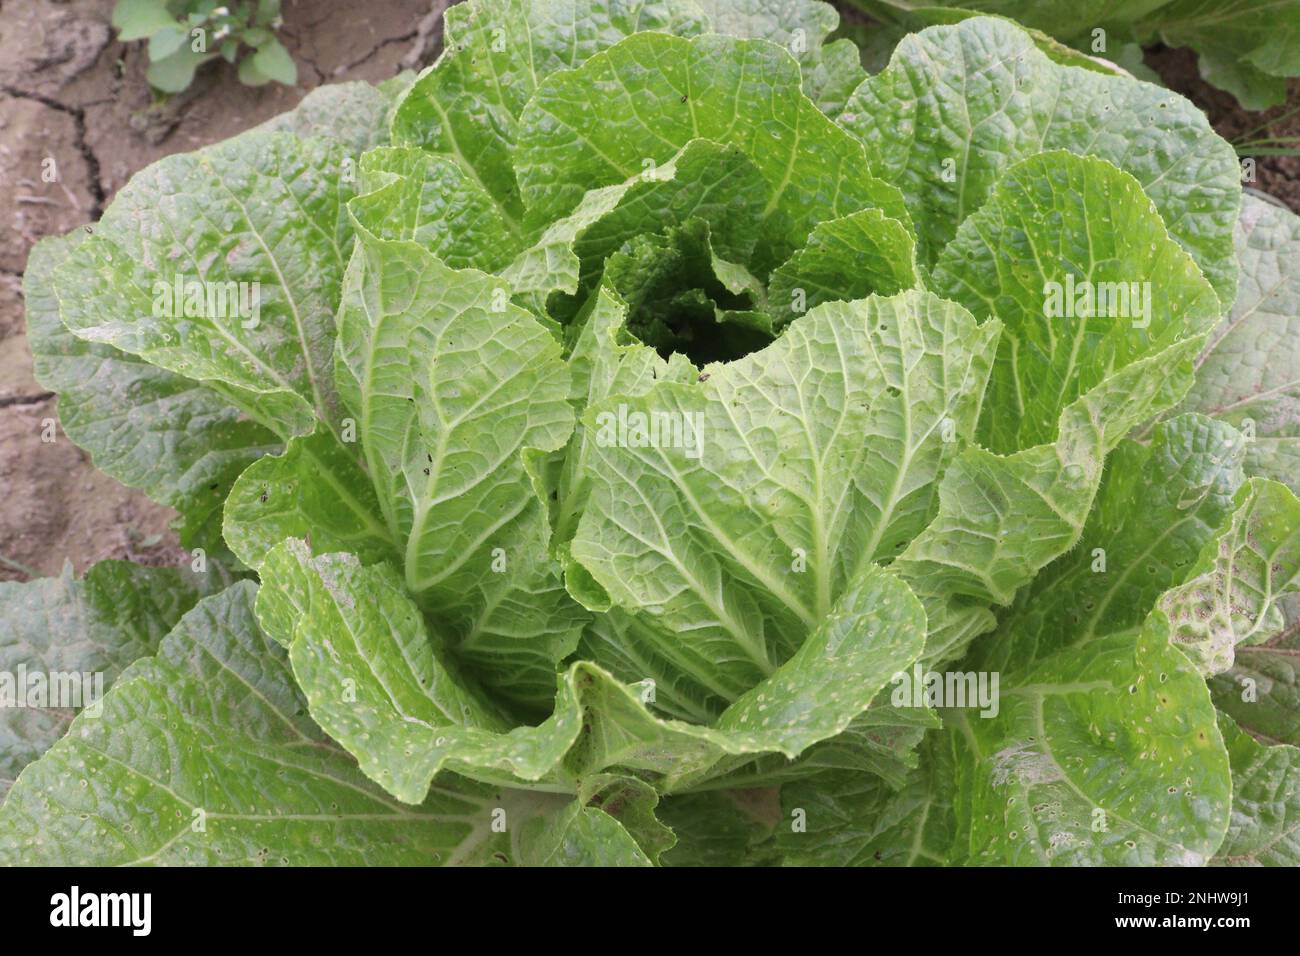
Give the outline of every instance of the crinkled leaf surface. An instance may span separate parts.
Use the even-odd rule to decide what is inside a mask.
[[[1236,727],[1230,719],[1221,715],[1219,722],[1231,763],[1233,779],[1232,813],[1226,837],[1211,863],[1228,866],[1300,866],[1300,749],[1286,745],[1266,746]]]
[[[1220,312],[1217,297],[1189,255],[1170,238],[1158,212],[1134,178],[1103,160],[1059,150],[1035,155],[1007,169],[982,207],[967,218],[937,259],[932,284],[936,292],[966,306],[980,320],[995,314],[1005,326],[984,410],[980,437],[990,450],[1007,452],[1052,440],[1062,409],[1122,367],[1214,325]]]
[[[59,675],[74,675],[82,706],[96,705],[102,690],[110,686],[121,671],[138,658],[153,653],[164,635],[210,586],[206,577],[168,568],[148,568],[119,561],[107,561],[91,566],[80,580],[74,578],[69,564],[61,576],[20,583],[0,583],[0,614],[6,624],[0,642],[0,672],[7,676],[8,685],[0,711],[0,801],[24,766],[48,749],[66,730],[77,709],[46,697],[34,707],[26,694],[30,686],[19,679],[20,667],[30,678],[38,674],[49,695],[55,693]],[[210,574],[222,581],[225,577],[215,567]]]
[[[58,392],[60,424],[75,444],[88,451],[97,467],[127,485],[141,489],[153,499],[176,509],[181,514],[181,542],[214,552],[220,547],[221,509],[227,493],[243,469],[263,455],[279,451],[282,446],[272,430],[250,419],[215,390],[104,343],[88,342],[72,334],[60,321],[55,274],[71,253],[87,238],[83,232],[47,238],[33,247],[24,276],[25,308],[36,376],[43,385]]]
[[[908,292],[891,298],[824,304],[794,322],[775,344],[736,362],[708,366],[694,385],[660,382],[635,397],[616,396],[586,409],[582,424],[596,436],[590,447],[591,496],[571,546],[573,556],[616,605],[635,618],[625,630],[609,629],[586,649],[621,673],[630,657],[640,664],[625,680],[652,678],[699,711],[716,713],[784,662],[825,615],[845,585],[867,562],[887,558],[923,528],[932,516],[936,479],[959,445],[943,438],[970,435],[998,331],[995,322],[978,328],[965,310],[924,293]],[[620,419],[682,422],[682,441],[619,440]]]
[[[576,70],[556,73],[544,80],[522,113],[514,166],[530,223],[548,223],[573,211],[589,188],[623,182],[644,170],[646,161],[664,164],[692,139],[702,138],[740,147],[756,165],[772,190],[764,215],[755,271],[766,272],[799,247],[817,222],[872,206],[905,223],[909,217],[897,189],[872,175],[860,144],[824,116],[800,91],[800,70],[789,54],[767,41],[704,35],[690,40],[654,33],[637,34],[592,57]]]
[[[1225,304],[1234,301],[1236,283],[1231,236],[1240,203],[1240,173],[1234,150],[1212,131],[1203,113],[1175,93],[1131,79],[1060,66],[1038,50],[1029,36],[1006,20],[978,16],[953,25],[932,27],[903,39],[885,70],[863,82],[838,118],[840,125],[862,139],[874,171],[900,186],[916,224],[922,263],[932,264],[966,218],[980,208],[1007,167],[1035,153],[1058,149],[1104,158],[1134,176],[1153,201],[1172,236],[1188,250]]]
[[[598,51],[637,31],[651,30],[689,34],[706,32],[708,21],[691,0],[610,0],[596,4],[574,0],[474,0],[451,7],[445,17],[444,52],[437,63],[422,73],[397,106],[392,123],[393,142],[448,154],[491,195],[508,221],[519,222],[523,213],[510,155],[516,140],[521,112],[541,81],[555,72],[576,67]]]
[[[901,583],[886,571],[869,566],[790,660],[739,698],[709,727],[658,718],[645,706],[645,688],[620,684],[598,666],[579,662],[562,675],[554,713],[539,726],[509,727],[467,680],[443,660],[441,638],[433,634],[390,567],[363,568],[347,554],[312,558],[301,545],[287,542],[271,554],[263,569],[267,585],[257,607],[264,628],[285,646],[314,718],[357,757],[363,771],[400,799],[418,803],[441,770],[489,781],[541,781],[570,789],[592,774],[620,767],[653,773],[665,788],[706,777],[723,756],[775,752],[790,757],[845,730],[892,674],[918,657],[926,632],[920,606]]]
[[[367,781],[348,756],[325,737],[307,716],[283,650],[259,630],[252,610],[256,586],[244,582],[198,604],[162,642],[158,655],[133,664],[104,699],[101,717],[80,716],[61,741],[23,773],[0,812],[0,861],[50,865],[163,864],[429,865],[439,863],[645,863],[649,860],[613,817],[561,795],[506,791],[448,777],[417,807],[397,803]],[[493,821],[505,822],[505,833],[494,830]]]
[[[1275,204],[1246,193],[1235,236],[1240,276],[1239,292],[1234,307],[1215,328],[1197,364],[1197,379],[1182,407],[1218,417],[1254,433],[1246,455],[1250,472],[1287,483],[1293,490],[1300,491],[1300,217]]]

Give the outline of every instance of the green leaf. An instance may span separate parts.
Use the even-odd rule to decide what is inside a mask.
[[[288,541],[269,556],[263,571],[267,585],[257,607],[264,628],[286,647],[313,717],[352,753],[369,776],[404,802],[419,802],[441,771],[522,786],[541,781],[561,790],[575,790],[593,774],[620,768],[653,773],[665,790],[706,778],[724,756],[776,752],[790,757],[845,730],[892,674],[920,654],[925,628],[919,605],[889,572],[869,566],[798,652],[768,679],[750,688],[710,728],[655,717],[643,702],[644,687],[626,687],[592,664],[577,662],[562,676],[554,713],[538,726],[509,727],[447,657],[445,636],[433,634],[389,566],[362,567],[347,554],[312,558],[302,545]]]
[[[712,22],[712,32],[742,38],[761,38],[783,46],[799,63],[803,76],[804,93],[825,112],[833,115],[865,76],[856,48],[851,41],[842,40],[827,44],[825,38],[839,26],[839,15],[831,5],[813,0],[695,0]]]
[[[619,0],[595,5],[577,0],[473,0],[451,7],[445,15],[444,55],[418,78],[397,107],[392,124],[393,141],[450,155],[495,198],[507,219],[519,220],[523,213],[511,157],[521,113],[540,82],[553,73],[577,67],[591,55],[628,35],[644,29],[689,34],[703,32],[708,23],[691,0]]]
[[[1300,501],[1285,485],[1254,477],[1239,490],[1231,522],[1206,545],[1187,580],[1163,596],[1158,605],[1171,621],[1171,639],[1208,677],[1232,668],[1235,646],[1255,644],[1272,638],[1284,626],[1278,599],[1300,589]]]
[[[357,431],[384,520],[401,549],[405,585],[425,609],[440,616],[456,634],[456,653],[499,689],[536,707],[548,705],[554,690],[554,664],[572,649],[586,616],[565,594],[556,565],[549,559],[547,514],[524,466],[523,450],[558,451],[571,435],[570,376],[557,343],[534,317],[510,303],[500,280],[474,270],[452,270],[415,243],[382,241],[363,231],[355,278],[348,286],[340,313],[338,371],[340,392],[357,421]]]
[[[1197,380],[1182,407],[1228,420],[1251,436],[1246,464],[1251,473],[1282,481],[1300,494],[1300,218],[1280,206],[1247,193],[1236,232],[1236,248],[1241,277],[1239,293],[1231,313],[1218,324],[1198,361]]]
[[[307,93],[295,108],[270,119],[253,129],[265,132],[290,132],[302,138],[316,137],[329,139],[343,146],[351,158],[369,149],[385,144],[388,138],[387,115],[394,103],[396,94],[385,90],[385,85],[376,86],[363,82],[346,82],[320,86]],[[355,162],[351,171],[355,175]]]
[[[161,639],[211,586],[205,578],[169,568],[146,568],[124,562],[108,561],[92,565],[81,580],[74,579],[71,566],[66,564],[62,576],[21,583],[0,583],[0,615],[6,623],[0,654],[0,699],[7,698],[0,707],[0,801],[20,771],[62,736],[78,708],[94,709],[102,703],[103,690],[111,685],[124,668],[138,658],[155,652]],[[47,697],[34,706],[27,693],[31,685],[17,675],[25,673],[29,681],[39,674],[48,695],[65,686],[73,689],[79,705]],[[215,569],[210,573],[220,581],[224,577]]]
[[[516,294],[533,294],[544,304],[549,293],[557,290],[583,298],[596,283],[609,256],[632,240],[679,226],[694,218],[708,224],[712,243],[719,255],[734,262],[748,262],[753,254],[762,209],[767,200],[768,188],[756,167],[739,148],[693,139],[662,166],[651,165],[625,181],[588,191],[573,212],[550,225],[502,272]]]
[[[418,243],[452,268],[478,268],[495,272],[508,264],[523,242],[514,225],[502,215],[492,198],[451,158],[408,147],[388,147],[368,151],[361,160],[362,194],[351,201],[348,208],[359,226],[379,238],[389,240],[410,240]]]
[[[675,834],[678,843],[662,857],[665,866],[724,866],[761,865],[769,861],[762,847],[774,824],[778,810],[771,791],[708,791],[667,797],[659,806],[659,817]]]
[[[250,85],[261,85],[269,81],[275,81],[290,87],[297,82],[297,67],[287,50],[277,39],[271,38],[268,42],[260,46],[255,53],[242,63],[240,69],[240,81]]]
[[[342,207],[352,188],[340,179],[344,150],[322,139],[301,140],[289,134],[252,132],[198,152],[167,157],[133,178],[118,194],[91,237],[81,243],[54,276],[63,322],[80,338],[113,346],[159,367],[204,384],[281,438],[310,433],[319,421],[337,427],[337,397],[332,386],[334,318],[344,266],[351,246],[351,229]]]
[[[197,604],[162,642],[157,657],[141,659],[123,674],[103,700],[101,716],[80,715],[63,738],[20,776],[0,811],[0,863],[35,865],[209,864],[404,865],[567,862],[644,863],[648,860],[614,818],[562,796],[483,786],[448,777],[417,807],[395,803],[358,772],[351,758],[318,731],[295,688],[284,651],[259,630],[252,610],[256,587],[245,581]]]
[[[925,658],[932,666],[959,658],[974,637],[991,629],[996,622],[989,606],[1010,604],[1019,589],[1077,542],[1099,486],[1105,458],[1133,427],[1179,402],[1192,381],[1192,360],[1204,340],[1195,336],[1125,367],[1065,408],[1053,443],[1002,456],[977,448],[967,448],[946,471],[939,486],[939,510],[933,521],[909,543],[894,565],[925,605],[930,628]]]
[[[973,426],[998,329],[996,322],[978,328],[965,310],[924,293],[910,292],[886,299],[824,304],[792,323],[777,342],[736,362],[706,366],[697,384],[658,383],[638,396],[616,396],[586,409],[582,425],[597,437],[590,453],[591,494],[571,547],[573,556],[616,605],[635,617],[632,625],[587,649],[619,673],[628,659],[640,663],[625,679],[653,678],[695,712],[716,713],[787,659],[825,616],[847,582],[872,560],[887,560],[931,519],[936,480]],[[655,442],[649,439],[649,422],[677,423]]]
[[[282,454],[263,457],[244,470],[232,487],[224,507],[223,534],[232,552],[248,567],[259,570],[268,552],[286,538],[308,538],[319,551],[348,550],[368,560],[395,558],[400,552],[399,543],[383,520],[376,494],[355,450],[328,431],[319,430],[308,436],[292,439]]]
[[[1300,866],[1300,750],[1289,745],[1265,746],[1237,728],[1230,718],[1220,715],[1219,722],[1231,763],[1233,782],[1232,814],[1227,834],[1211,864],[1229,866]]]
[[[1236,647],[1233,669],[1211,678],[1210,685],[1215,704],[1221,712],[1230,715],[1237,724],[1262,741],[1300,746],[1300,629],[1297,625],[1293,609],[1291,622],[1284,629],[1262,644]]]
[[[1061,149],[1108,160],[1135,177],[1155,205],[1173,237],[1192,255],[1224,304],[1234,300],[1236,283],[1231,234],[1240,202],[1240,172],[1234,150],[1212,131],[1204,114],[1178,95],[1135,80],[1059,66],[1038,50],[1029,35],[1000,18],[975,17],[950,26],[933,27],[903,39],[886,70],[866,80],[849,101],[838,123],[864,142],[872,168],[902,188],[917,227],[921,262],[932,265],[968,216],[981,207],[1008,166],[1039,152]]]
[[[1161,594],[1186,580],[1203,549],[1233,517],[1235,495],[1243,480],[1242,462],[1246,446],[1240,434],[1229,425],[1196,415],[1181,415],[1158,425],[1147,444],[1125,440],[1110,457],[1079,545],[1042,571],[1000,618],[999,629],[974,658],[982,668],[1012,671],[1065,646],[1140,625]]]
[[[752,270],[763,275],[803,244],[815,223],[872,206],[905,223],[909,218],[897,189],[871,175],[861,146],[818,111],[801,92],[798,66],[783,50],[765,41],[708,36],[687,40],[656,33],[641,32],[591,57],[579,69],[554,74],[542,82],[520,118],[515,168],[530,224],[546,224],[573,211],[590,188],[625,182],[643,170],[646,160],[663,165],[691,140],[701,138],[741,147],[768,183],[772,193],[763,213],[759,247]]]
[[[188,31],[181,25],[174,23],[163,27],[149,37],[148,50],[149,59],[154,62],[162,60],[178,51],[185,45],[189,39]]]
[[[146,71],[146,78],[151,86],[164,93],[178,93],[189,87],[193,80],[197,68],[217,55],[194,52],[189,46],[183,46],[178,51],[164,58],[151,62]]]
[[[112,14],[111,23],[119,32],[118,39],[123,42],[149,38],[159,31],[175,25],[176,19],[169,13],[167,0],[118,0]]]
[[[867,209],[847,216],[818,223],[809,236],[807,244],[773,272],[768,290],[769,310],[778,322],[788,321],[793,315],[826,301],[861,299],[873,294],[888,296],[920,285],[916,264],[915,241],[903,224],[885,217],[878,209]]]
[[[1121,368],[1214,325],[1220,312],[1217,298],[1191,258],[1168,235],[1156,209],[1133,178],[1103,160],[1056,150],[1034,156],[1007,169],[982,207],[966,219],[939,257],[932,276],[935,291],[966,306],[979,320],[995,315],[1006,324],[981,423],[982,440],[992,451],[1007,452],[1052,440],[1062,409]]]
[[[181,513],[180,540],[188,547],[202,547],[215,554],[220,549],[221,508],[227,492],[243,470],[262,455],[279,451],[280,443],[269,429],[245,418],[235,406],[213,390],[108,345],[84,341],[67,330],[59,319],[60,267],[87,237],[81,230],[67,236],[46,238],[32,248],[23,281],[29,337],[37,381],[58,393],[61,428],[80,447],[89,452],[96,467]]]
[[[793,865],[846,866],[930,866],[954,863],[956,830],[949,735],[931,735],[922,751],[921,765],[897,789],[875,776],[844,771],[797,782],[782,788],[781,797],[786,825],[776,831],[776,844],[786,863]],[[791,826],[798,813],[801,817],[802,830]]]

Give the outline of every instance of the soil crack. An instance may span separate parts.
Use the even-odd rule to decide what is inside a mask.
[[[101,170],[98,158],[88,143],[85,109],[81,107],[72,107],[46,95],[7,85],[0,85],[0,91],[12,97],[37,102],[51,109],[64,113],[72,119],[74,127],[74,144],[86,165],[88,174],[87,188],[92,199],[91,220],[96,221],[102,216],[106,202],[106,197],[101,180]]]

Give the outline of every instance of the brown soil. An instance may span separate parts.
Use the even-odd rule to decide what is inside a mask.
[[[0,18],[0,580],[54,574],[70,559],[79,572],[95,561],[113,557],[153,563],[178,561],[178,543],[168,527],[175,514],[94,470],[87,457],[59,431],[51,444],[41,441],[45,421],[57,418],[56,399],[43,391],[33,378],[22,312],[21,279],[29,249],[36,240],[97,219],[117,190],[138,170],[161,157],[222,140],[294,106],[310,89],[325,83],[357,79],[376,82],[432,61],[440,48],[441,0],[285,0],[281,37],[300,68],[297,86],[244,87],[224,61],[203,68],[190,90],[164,101],[153,95],[143,76],[147,62],[142,43],[119,44],[108,24],[114,0],[3,0]]]

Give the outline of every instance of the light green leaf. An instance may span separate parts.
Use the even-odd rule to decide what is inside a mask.
[[[352,188],[340,178],[345,151],[321,139],[302,140],[289,134],[254,132],[197,152],[167,157],[133,178],[119,193],[90,238],[81,243],[54,276],[63,322],[80,338],[112,346],[162,368],[203,383],[283,439],[311,432],[319,420],[337,427],[337,397],[332,386],[333,317],[352,234],[342,207]]]
[[[981,423],[981,438],[992,451],[1008,452],[1053,440],[1061,410],[1122,367],[1213,326],[1220,312],[1218,299],[1191,258],[1168,235],[1156,209],[1132,177],[1103,160],[1056,151],[1035,155],[1007,169],[982,207],[966,219],[939,256],[931,282],[936,292],[966,306],[980,320],[996,315],[1005,325]]]
[[[840,40],[826,45],[826,38],[839,25],[839,15],[831,5],[813,0],[695,0],[711,20],[712,32],[736,37],[765,39],[783,47],[793,55],[801,67],[804,93],[825,112],[834,115],[865,76],[856,48],[851,41]]]
[[[61,237],[49,237],[33,247],[23,279],[29,337],[37,380],[58,393],[61,428],[78,446],[89,452],[96,466],[123,483],[141,489],[153,499],[176,509],[181,514],[180,537],[184,545],[203,547],[214,554],[220,550],[221,506],[232,484],[249,463],[282,447],[273,432],[246,418],[229,401],[203,385],[160,368],[109,345],[87,342],[73,335],[60,322],[56,276],[60,267],[87,236],[80,231]]]
[[[768,187],[755,166],[739,148],[693,139],[661,166],[649,166],[626,181],[588,191],[573,212],[549,226],[503,273],[516,294],[535,294],[543,304],[548,293],[557,290],[582,298],[595,284],[608,257],[630,240],[696,219],[707,223],[716,253],[734,262],[748,262],[753,253]]]
[[[973,638],[996,624],[989,606],[1010,604],[1018,590],[1078,541],[1101,479],[1105,456],[1137,425],[1178,402],[1192,382],[1191,361],[1203,342],[1198,336],[1176,344],[1150,358],[1142,359],[1115,373],[1062,411],[1056,441],[1003,457],[975,447],[966,449],[946,471],[939,487],[939,510],[933,521],[911,541],[894,565],[925,605],[931,631],[925,660],[934,666],[960,657]]]
[[[708,36],[687,40],[651,32],[632,36],[590,58],[578,69],[555,74],[543,81],[521,115],[514,167],[530,224],[546,224],[573,211],[589,189],[624,182],[642,171],[646,160],[663,165],[691,140],[701,138],[740,147],[757,167],[771,189],[753,270],[761,275],[790,256],[819,221],[874,207],[905,223],[909,217],[897,189],[871,175],[861,145],[830,121],[801,93],[798,66],[787,53],[767,41]]]
[[[932,265],[966,218],[982,206],[1006,168],[1041,151],[1062,149],[1107,160],[1134,176],[1153,201],[1173,237],[1190,252],[1224,304],[1234,300],[1236,284],[1231,235],[1240,202],[1240,172],[1233,149],[1213,133],[1204,114],[1176,94],[1135,80],[1059,66],[1038,50],[1029,35],[1002,19],[978,17],[908,35],[899,45],[887,69],[864,82],[849,101],[838,123],[864,142],[872,168],[901,187],[916,224],[921,262]]]
[[[230,549],[246,566],[259,570],[268,552],[286,538],[309,539],[317,551],[347,550],[369,560],[397,557],[401,545],[384,522],[374,489],[358,458],[355,446],[341,443],[331,431],[319,430],[310,435],[292,439],[282,454],[265,456],[248,467],[235,482],[225,503],[223,532]]]
[[[592,775],[621,767],[654,774],[665,790],[706,778],[724,756],[777,752],[791,757],[844,731],[892,675],[920,654],[925,629],[919,605],[890,573],[870,565],[796,654],[769,678],[747,691],[709,727],[658,718],[644,705],[645,687],[621,685],[596,665],[579,662],[562,675],[554,713],[538,726],[509,727],[445,657],[443,636],[434,636],[390,567],[363,568],[347,554],[311,558],[303,546],[288,541],[272,553],[263,569],[267,585],[257,607],[263,626],[287,648],[313,717],[357,757],[363,771],[404,802],[420,802],[438,773],[448,770],[479,780],[524,786],[540,780],[556,790],[575,790]]]
[[[351,201],[348,208],[359,226],[379,238],[390,240],[411,240],[423,246],[452,268],[479,268],[493,272],[505,266],[523,243],[514,225],[504,218],[492,198],[450,158],[409,147],[388,147],[368,151],[361,160],[362,194]]]
[[[537,708],[548,704],[554,691],[555,663],[572,650],[586,616],[568,597],[548,553],[549,528],[541,498],[525,470],[523,450],[556,451],[572,434],[571,379],[557,343],[536,319],[510,302],[500,279],[473,270],[453,270],[413,242],[385,242],[364,232],[340,312],[338,371],[340,392],[357,422],[357,433],[385,523],[400,546],[406,587],[425,609],[439,616],[454,632],[455,652],[493,686]]]
[[[645,856],[612,816],[602,821],[568,797],[477,785],[448,776],[416,807],[396,803],[367,781],[350,758],[323,735],[305,714],[306,705],[295,689],[284,650],[259,631],[252,609],[256,586],[242,582],[196,605],[162,642],[157,656],[135,662],[104,698],[101,717],[79,716],[63,739],[23,772],[0,811],[0,864],[53,865],[195,864],[406,865],[568,862],[646,863]]]
[[[844,217],[819,223],[809,235],[807,244],[772,273],[768,293],[769,311],[782,324],[798,313],[826,301],[861,299],[873,294],[888,296],[920,285],[916,262],[915,241],[903,223],[887,218],[878,209],[867,209]]]
[[[1232,813],[1227,835],[1210,864],[1229,866],[1300,866],[1300,750],[1292,746],[1265,746],[1237,728],[1230,718],[1220,715],[1219,722],[1231,762],[1233,782]]]
[[[182,46],[179,50],[164,58],[151,62],[146,71],[146,79],[152,87],[164,93],[178,93],[189,87],[199,66],[216,57],[217,53],[206,54],[193,51],[189,46]]]
[[[1078,546],[1043,570],[1017,597],[975,659],[986,670],[1015,670],[1060,648],[1140,625],[1162,593],[1186,580],[1203,549],[1230,520],[1235,509],[1234,497],[1243,480],[1242,461],[1246,446],[1240,434],[1229,425],[1193,414],[1170,419],[1156,427],[1148,445],[1126,440],[1112,453]]]
[[[1219,417],[1254,435],[1247,452],[1247,468],[1254,473],[1286,483],[1300,494],[1300,218],[1280,206],[1247,193],[1236,232],[1236,247],[1241,279],[1238,296],[1231,313],[1222,319],[1198,360],[1197,379],[1182,407]]]
[[[1206,545],[1187,580],[1163,596],[1158,605],[1170,621],[1172,640],[1208,677],[1232,668],[1235,646],[1255,644],[1270,639],[1283,628],[1283,615],[1277,603],[1284,595],[1300,590],[1300,501],[1285,485],[1254,477],[1239,490],[1231,522]]]
[[[593,54],[632,33],[649,30],[691,34],[705,31],[708,22],[691,0],[614,0],[594,6],[581,0],[472,0],[452,7],[445,15],[444,53],[436,63],[421,74],[397,106],[392,125],[393,142],[398,145],[412,145],[452,156],[498,203],[504,216],[513,221],[521,220],[523,212],[511,157],[520,115],[539,84],[554,72],[576,67]]]
[[[119,31],[118,39],[123,42],[148,38],[158,31],[176,24],[176,19],[169,13],[167,0],[118,0],[112,14],[111,24]]]
[[[205,577],[167,568],[150,568],[108,560],[91,566],[81,580],[74,579],[71,566],[66,564],[62,576],[21,583],[0,583],[0,617],[6,622],[0,646],[0,748],[0,801],[22,768],[49,748],[66,730],[77,709],[95,707],[123,669],[138,658],[155,652],[160,640],[211,585]],[[43,691],[35,700],[28,695],[38,674]],[[224,575],[215,567],[210,575],[223,584]],[[71,700],[57,697],[67,689],[74,694]]]
[[[617,605],[635,617],[630,627],[603,635],[613,654],[592,645],[593,658],[619,670],[629,655],[646,667],[624,679],[654,678],[697,712],[717,713],[795,653],[805,635],[822,621],[842,589],[870,561],[887,559],[930,521],[937,478],[973,425],[999,327],[994,322],[978,328],[966,311],[927,294],[910,291],[892,298],[823,304],[799,319],[771,346],[736,362],[706,366],[698,384],[659,383],[636,397],[616,396],[587,409],[582,424],[596,436],[591,458],[592,493],[572,544],[572,555]],[[656,422],[657,444],[650,440],[649,425]]]
[[[387,115],[394,102],[395,94],[387,92],[383,84],[377,87],[365,82],[346,82],[320,86],[307,93],[295,108],[271,119],[253,128],[265,132],[289,132],[303,138],[314,137],[326,138],[341,144],[354,158],[366,150],[386,143],[388,138]]]
[[[251,85],[261,85],[269,81],[274,81],[291,87],[297,80],[297,67],[285,47],[276,39],[272,39],[260,46],[240,67],[240,80]],[[246,78],[244,68],[246,64],[252,72],[252,78]]]

